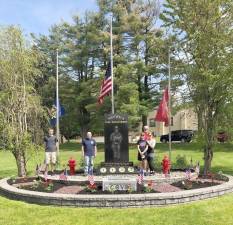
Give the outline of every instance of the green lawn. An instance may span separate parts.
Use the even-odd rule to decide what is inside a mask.
[[[229,144],[217,144],[214,151],[214,157],[212,167],[213,171],[217,172],[222,171],[225,173],[233,175],[233,144]],[[188,161],[193,160],[193,163],[200,161],[201,166],[203,166],[203,153],[202,149],[200,145],[196,143],[189,143],[183,144],[177,143],[172,145],[172,161],[175,162],[177,155],[185,155]],[[60,148],[60,162],[61,167],[62,169],[72,155],[76,159],[78,164],[78,168],[80,167],[81,155],[81,145],[74,142],[63,144]],[[15,161],[11,153],[4,151],[0,151],[0,177],[12,176],[17,174],[17,170],[16,166]],[[29,174],[35,173],[35,168],[37,163],[42,163],[44,158],[44,152],[40,152],[32,156],[28,163],[28,170]],[[158,162],[160,162],[165,154],[168,154],[168,144],[160,143],[156,145],[156,158],[158,158]],[[129,150],[130,161],[133,161],[136,166],[137,164],[137,152],[136,145],[130,145],[130,152]],[[95,162],[96,165],[103,161],[104,161],[104,157],[103,144],[98,144],[98,153]],[[157,162],[158,168],[159,166]]]
[[[132,224],[136,225],[171,224],[182,225],[197,224],[204,225],[206,224],[233,225],[233,194],[229,194],[218,198],[180,205],[157,208],[125,209],[101,209],[85,208],[87,209],[46,206],[41,206],[14,201],[0,197],[0,225],[62,225],[81,224],[123,225]],[[213,171],[220,171],[233,175],[233,162],[232,158],[233,152],[233,144],[220,144],[216,146],[214,154],[213,167]],[[194,142],[190,144],[173,144],[172,160],[175,159],[178,154],[182,155],[186,155],[187,159],[193,159],[193,162],[200,161],[202,166],[202,160],[203,154],[200,146]],[[14,159],[10,152],[0,151],[0,177],[14,176],[17,170]],[[80,149],[80,145],[72,142],[62,145],[60,151],[61,165],[65,164],[70,156],[74,156],[79,163],[81,158]],[[42,162],[44,153],[40,152],[31,158],[28,164],[29,173],[33,175],[36,163]],[[159,143],[156,147],[156,154],[160,161],[164,154],[168,154],[168,145]],[[135,146],[130,146],[130,160],[137,164],[136,158],[137,152]],[[98,155],[95,161],[97,164],[103,160],[104,155],[103,150],[103,146],[99,145],[99,150]]]

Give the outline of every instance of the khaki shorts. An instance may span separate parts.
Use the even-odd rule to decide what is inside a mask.
[[[45,152],[45,155],[46,159],[45,157],[46,164],[50,164],[51,163],[56,164],[56,152]]]

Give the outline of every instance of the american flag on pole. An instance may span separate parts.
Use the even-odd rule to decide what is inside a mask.
[[[137,180],[138,184],[142,185],[141,184],[143,183],[144,179],[144,173],[143,169],[140,169],[140,171],[138,175]]]
[[[111,68],[111,64],[109,61],[108,65],[105,75],[104,79],[101,85],[100,94],[98,98],[98,102],[99,104],[103,104],[104,97],[108,95],[109,95],[109,94],[112,90],[112,85]]]
[[[95,184],[94,179],[93,173],[91,170],[88,174],[88,180],[90,185],[93,186]]]

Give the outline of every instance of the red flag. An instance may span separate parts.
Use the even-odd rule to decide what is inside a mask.
[[[168,93],[168,89],[167,87],[164,91],[162,99],[159,105],[159,107],[157,111],[157,113],[155,117],[155,119],[156,121],[165,122],[165,126],[167,126],[169,121],[168,108],[168,103],[169,97]]]

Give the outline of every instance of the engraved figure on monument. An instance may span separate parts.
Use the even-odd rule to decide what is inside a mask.
[[[114,132],[110,135],[110,139],[112,151],[115,159],[120,160],[120,154],[121,144],[123,139],[122,135],[119,131],[118,125],[114,127]]]

